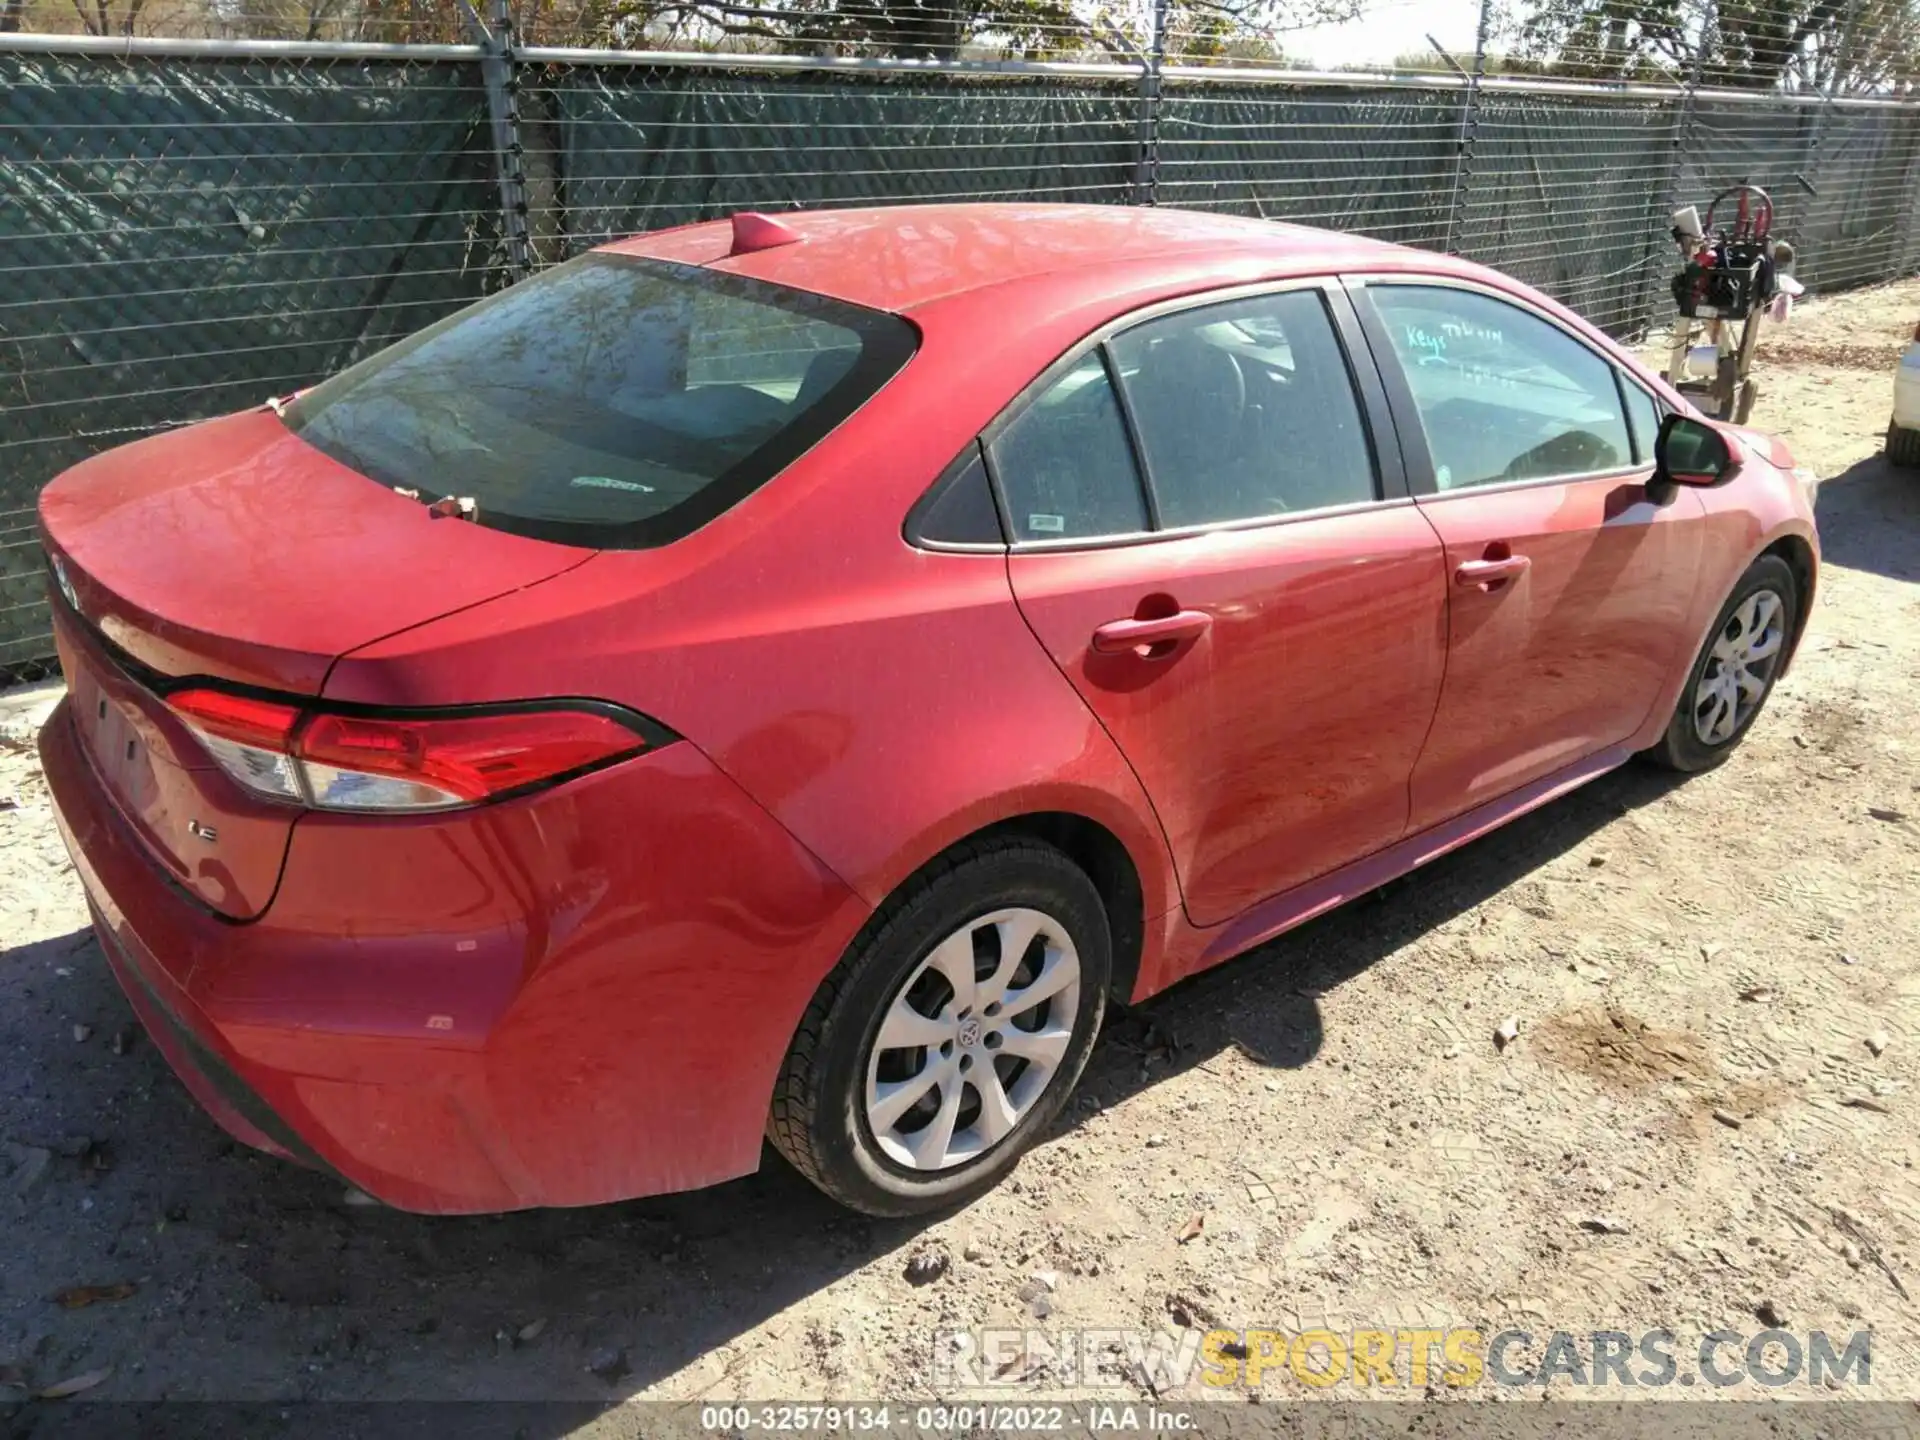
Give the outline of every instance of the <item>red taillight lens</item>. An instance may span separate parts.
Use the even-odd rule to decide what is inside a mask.
[[[253,746],[286,752],[301,714],[295,706],[212,690],[192,690],[169,695],[167,703],[202,734]]]
[[[648,742],[632,728],[609,715],[593,710],[558,708],[471,715],[363,716],[303,710],[294,705],[204,689],[179,692],[167,700],[221,768],[247,789],[267,797],[325,809],[388,812],[446,809],[476,803],[644,751]]]
[[[302,804],[306,798],[295,763],[290,754],[291,737],[300,720],[300,711],[293,705],[205,689],[179,692],[167,700],[219,767],[246,789],[275,800]]]
[[[316,802],[323,800],[319,771],[322,766],[360,776],[377,776],[438,791],[452,803],[470,803],[643,750],[643,739],[616,720],[589,711],[551,710],[472,716],[399,719],[316,714],[299,732],[294,749],[314,783]]]

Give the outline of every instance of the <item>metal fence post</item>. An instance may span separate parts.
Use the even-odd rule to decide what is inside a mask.
[[[507,270],[510,281],[518,281],[533,272],[523,148],[517,101],[512,18],[508,0],[488,0],[488,23],[483,23],[468,0],[459,0],[463,18],[482,51],[480,67],[488,102],[495,167],[498,184]]]
[[[1468,77],[1463,98],[1452,183],[1442,247],[1447,254],[1458,254],[1455,241],[1470,179],[1472,153],[1478,118],[1478,101],[1485,68],[1494,0],[1481,0],[1473,68]]]
[[[1821,204],[1820,184],[1814,177],[1822,177],[1823,152],[1839,86],[1841,67],[1845,64],[1860,10],[1860,0],[1850,0],[1840,20],[1841,34],[1834,65],[1820,91],[1821,103],[1814,111],[1805,139],[1804,157],[1799,174],[1800,181],[1810,200],[1802,230],[1803,235],[1814,233]]]
[[[1673,254],[1667,249],[1669,218],[1681,205],[1680,187],[1688,155],[1695,115],[1696,95],[1702,78],[1708,20],[1704,3],[1701,8],[1701,31],[1677,106],[1667,174],[1662,199],[1663,207],[1650,216],[1647,225],[1647,252],[1644,263],[1648,276],[1642,287],[1646,311],[1642,333],[1652,333],[1656,304],[1663,294],[1659,284],[1659,267],[1663,258]]]
[[[1165,61],[1168,0],[1154,0],[1150,13],[1150,32],[1147,49],[1143,57],[1139,88],[1138,152],[1133,197],[1133,204],[1150,206],[1154,204],[1158,165],[1158,113],[1161,95],[1162,69]]]

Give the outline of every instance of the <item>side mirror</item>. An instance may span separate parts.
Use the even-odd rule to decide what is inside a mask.
[[[1654,483],[1662,487],[1679,484],[1704,487],[1713,486],[1731,477],[1738,469],[1740,463],[1730,437],[1716,425],[1674,412],[1663,419],[1655,447]]]

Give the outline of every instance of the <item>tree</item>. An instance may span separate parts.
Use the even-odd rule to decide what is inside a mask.
[[[510,0],[519,43],[594,47],[763,51],[930,60],[982,55],[991,58],[1132,60],[1148,50],[1150,0],[1132,0],[1125,11],[1089,0]],[[1233,60],[1280,65],[1286,57],[1277,36],[1305,26],[1357,18],[1366,0],[1168,0],[1166,54],[1175,61]],[[244,0],[245,34],[258,37],[351,39],[441,44],[467,38],[458,0]]]
[[[1518,55],[1538,61],[1548,73],[1566,77],[1615,81],[1688,78],[1697,62],[1703,84],[1757,90],[1879,91],[1912,84],[1920,67],[1920,0],[1544,0],[1512,26]]]
[[[134,36],[145,0],[125,0],[123,9],[112,0],[72,0],[73,9],[77,14],[86,33],[98,36],[117,35]],[[13,7],[15,15],[19,13],[18,7]]]
[[[603,38],[572,43],[698,43],[718,36],[730,49],[743,43],[767,49],[927,60],[960,58],[975,53],[1010,59],[1133,59],[1145,53],[1151,42],[1145,4],[1124,13],[1071,0],[618,0],[612,12],[600,18]],[[1272,37],[1286,30],[1358,16],[1363,0],[1169,0],[1165,49],[1174,60],[1229,58],[1279,63],[1284,53]],[[523,32],[542,18],[532,13],[520,22]]]

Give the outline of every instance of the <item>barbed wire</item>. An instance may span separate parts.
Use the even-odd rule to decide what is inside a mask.
[[[11,23],[25,32],[200,40],[459,46],[490,28],[516,45],[709,55],[1142,63],[1157,40],[1169,64],[1314,68],[1313,55],[1334,40],[1346,67],[1463,73],[1474,67],[1473,43],[1463,39],[1450,50],[1397,20],[1447,13],[1413,0],[950,0],[945,5],[896,0],[519,0],[487,6],[485,19],[456,0],[15,0]],[[1911,0],[1529,0],[1499,8],[1480,71],[1597,81],[1686,83],[1821,93],[1911,93],[1920,81],[1920,8]],[[1473,0],[1460,0],[1457,33],[1472,35]]]

